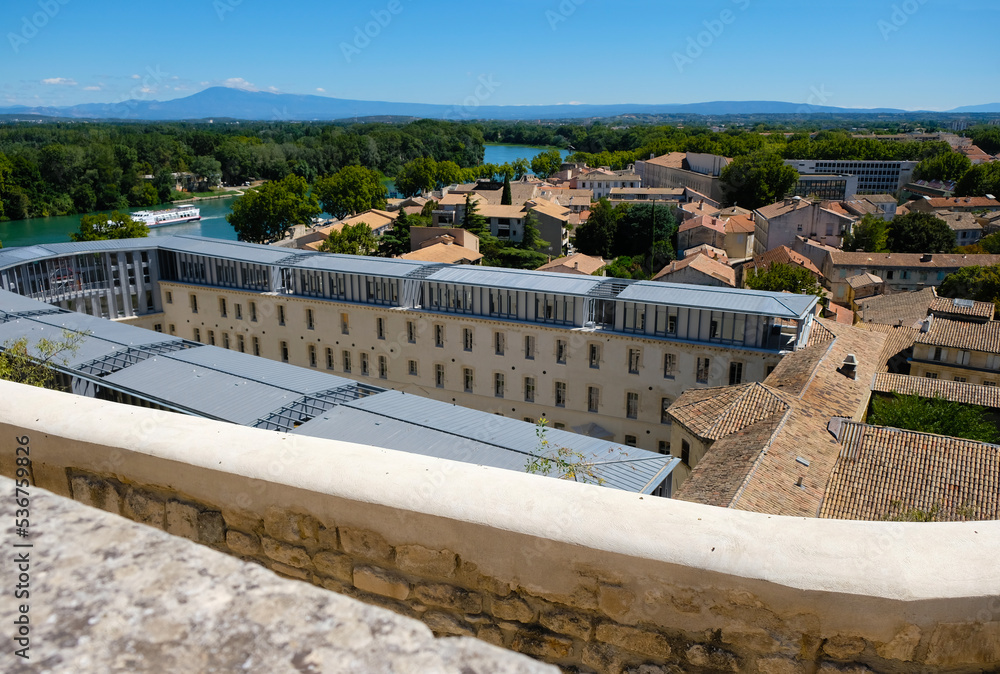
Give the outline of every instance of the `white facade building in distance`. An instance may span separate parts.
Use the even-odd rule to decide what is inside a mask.
[[[912,180],[914,171],[919,162],[912,161],[865,161],[843,160],[807,160],[789,159],[784,163],[796,169],[801,176],[816,176],[822,174],[837,176],[857,176],[856,194],[896,194],[902,190],[904,186]],[[853,194],[847,194],[844,198],[853,198]]]
[[[554,427],[666,453],[670,447],[668,406],[686,389],[762,381],[785,354],[807,346],[814,322],[815,296],[649,282],[390,259],[334,255],[187,236],[45,245],[0,250],[0,283],[3,289],[83,313],[119,320],[197,342],[252,354],[512,418],[535,421],[545,416]]]

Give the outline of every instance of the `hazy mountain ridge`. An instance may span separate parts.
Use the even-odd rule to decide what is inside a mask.
[[[872,113],[888,114],[914,112],[890,108],[867,109],[809,105],[775,101],[722,101],[688,104],[545,105],[527,106],[449,105],[350,100],[311,95],[282,94],[213,87],[187,97],[166,101],[131,100],[115,103],[96,103],[62,107],[30,107],[26,106],[0,107],[0,115],[35,115],[45,117],[158,121],[217,118],[288,121],[336,120],[367,117],[414,117],[459,120],[476,119],[521,120],[611,117],[633,114],[689,114],[710,115],[755,114]],[[1000,112],[1000,103],[956,108],[951,113]]]

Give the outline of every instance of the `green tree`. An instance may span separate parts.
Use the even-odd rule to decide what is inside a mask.
[[[30,345],[28,337],[22,337],[4,344],[0,349],[0,378],[27,385],[59,390],[64,390],[58,384],[56,366],[67,364],[69,357],[76,353],[80,345],[87,337],[87,333],[80,333],[63,330],[61,338],[54,340],[43,338]]]
[[[547,178],[561,169],[562,162],[561,153],[557,150],[551,150],[537,154],[531,161],[531,169],[534,174],[543,179]]]
[[[396,189],[405,197],[415,196],[434,189],[437,183],[437,166],[435,160],[429,157],[418,157],[404,164],[395,178]]]
[[[381,236],[378,242],[378,256],[388,258],[397,257],[410,252],[410,229],[417,217],[409,215],[402,210],[394,223],[392,229]]]
[[[291,174],[279,181],[271,181],[254,190],[247,191],[243,196],[236,199],[232,206],[232,212],[227,216],[227,220],[234,228],[240,240],[256,243],[269,243],[281,239],[289,228],[296,224],[307,223],[311,218],[320,213],[320,209],[316,196],[309,193],[309,186],[304,178]]]
[[[816,278],[812,273],[800,266],[781,263],[773,263],[765,268],[749,268],[744,279],[745,288],[775,292],[788,292],[798,294],[809,294],[822,296],[822,289]]]
[[[168,169],[164,168],[155,173],[152,183],[157,192],[158,199],[157,203],[165,203],[169,201],[176,183],[171,173]],[[83,185],[89,192],[92,202],[96,202],[96,197],[92,189],[89,185]],[[93,210],[93,205],[89,208],[77,208],[84,211],[89,210]],[[76,196],[73,201],[76,202]]]
[[[442,161],[436,163],[435,172],[435,179],[438,186],[443,186],[456,184],[462,182],[463,176],[463,170],[454,161]]]
[[[547,421],[546,417],[541,417],[536,425],[537,449],[525,465],[525,472],[533,474],[549,475],[561,479],[600,485],[605,482],[599,471],[600,462],[588,457],[581,453],[565,447],[553,447],[551,441],[547,437]],[[609,454],[613,451],[609,448]]]
[[[655,248],[656,253],[654,263],[659,263],[658,270],[674,259],[674,250],[671,242],[677,231],[676,220],[670,208],[665,206],[647,203],[635,205],[622,204],[616,208],[620,211],[611,253],[613,257],[625,256],[634,257],[646,257]]]
[[[324,211],[338,219],[364,212],[373,209],[385,209],[387,202],[387,191],[381,174],[377,171],[360,166],[347,166],[332,175],[318,179],[315,184],[314,191]]]
[[[116,239],[127,239],[148,237],[149,227],[143,221],[135,221],[126,213],[115,211],[111,215],[99,214],[82,216],[79,231],[70,234],[71,240],[77,242]]]
[[[957,152],[949,151],[925,159],[919,163],[914,173],[915,179],[925,180],[958,181],[968,172],[972,165],[970,160],[963,154]]]
[[[501,200],[501,205],[512,205],[512,195],[510,179],[509,177],[505,175],[504,180],[502,193]]]
[[[354,225],[348,225],[338,230],[332,230],[327,238],[321,245],[320,250],[323,252],[339,254],[369,256],[374,254],[378,249],[378,242],[371,228],[365,222],[360,222]]]
[[[736,205],[752,210],[777,202],[790,192],[798,181],[799,175],[795,169],[785,164],[780,155],[759,151],[748,155],[737,157],[721,171],[720,178],[725,198],[729,205]]]
[[[962,268],[945,277],[938,289],[938,294],[943,297],[967,299],[978,301],[992,302],[1000,309],[1000,264],[990,266],[971,266]]]
[[[10,162],[5,155],[0,154],[0,220],[8,219],[5,215],[5,208],[4,201],[10,198],[12,166]]]
[[[953,251],[955,247],[955,234],[945,221],[929,213],[914,211],[904,215],[895,217],[890,224],[888,238],[888,249],[895,253],[945,253]]]
[[[994,422],[990,420],[984,408],[977,406],[952,402],[942,398],[927,398],[911,395],[894,394],[890,397],[874,397],[868,420],[870,424],[992,443],[1000,443],[1000,432]]]
[[[1000,153],[1000,127],[994,126],[978,126],[970,130],[968,135],[972,139],[973,143],[985,152],[994,155]]]
[[[155,187],[149,181],[145,181],[132,187],[128,197],[130,205],[137,207],[150,207],[160,203],[159,196]]]
[[[538,227],[538,221],[534,214],[529,210],[525,216],[522,224],[523,235],[522,240],[516,246],[522,250],[535,251],[549,246],[549,242],[542,239]]]
[[[215,158],[211,156],[198,156],[193,158],[189,165],[189,169],[202,184],[210,189],[220,184],[222,176],[222,168],[221,163]]]
[[[471,193],[466,195],[464,212],[461,227],[482,238],[483,234],[491,234],[489,226],[485,218],[478,213],[478,205],[477,201],[472,199]]]
[[[866,214],[853,227],[851,232],[844,235],[842,249],[849,252],[858,251],[879,253],[888,251],[889,231],[889,223],[881,217],[871,214]]]
[[[626,256],[622,256],[614,259],[605,269],[605,275],[609,277],[618,278],[640,280],[648,279],[649,277],[644,270],[641,258],[634,258]]]
[[[602,198],[598,203],[592,206],[589,219],[576,228],[575,245],[579,252],[589,255],[601,257],[605,259],[613,259],[619,220],[624,211],[619,207],[613,207],[607,199]]]
[[[956,196],[983,196],[990,194],[1000,197],[1000,162],[992,162],[973,166],[958,182],[955,189]]]
[[[977,244],[988,254],[1000,254],[1000,232],[996,232],[983,237]]]

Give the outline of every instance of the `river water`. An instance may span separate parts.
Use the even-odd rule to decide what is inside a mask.
[[[4,247],[26,246],[35,244],[69,242],[71,233],[78,230],[81,216],[77,215],[4,222],[0,222],[0,240]],[[201,209],[202,221],[150,229],[150,236],[188,234],[221,239],[236,240],[236,233],[224,217],[230,212],[231,198],[198,201],[194,203]],[[544,150],[540,148],[508,145],[486,145],[484,163],[504,164],[520,158],[531,159]],[[568,155],[568,151],[560,151],[564,158]],[[133,211],[146,209],[129,209]]]

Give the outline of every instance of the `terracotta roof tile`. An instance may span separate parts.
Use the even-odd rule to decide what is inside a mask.
[[[757,422],[788,410],[790,406],[774,391],[761,383],[750,383],[737,386],[703,389],[690,389],[683,394],[669,407],[669,414],[699,437],[711,440],[717,440],[743,429]]]
[[[735,270],[728,266],[703,254],[699,254],[673,261],[653,277],[652,281],[665,281],[674,273],[686,268],[690,267],[706,275],[721,281],[732,287],[735,287]]]
[[[759,255],[754,256],[753,261],[750,266],[757,268],[765,268],[777,263],[800,266],[808,270],[818,277],[823,276],[818,267],[808,258],[792,250],[786,246],[779,246]]]
[[[1000,264],[1000,255],[933,254],[925,263],[921,254],[897,253],[870,253],[860,252],[830,251],[830,260],[834,266],[869,267],[904,268],[959,268],[978,265],[986,266]]]
[[[904,395],[915,395],[927,398],[941,397],[953,402],[982,406],[1000,410],[1000,386],[987,386],[947,380],[888,373],[877,373],[872,391],[883,393],[898,393]]]
[[[935,318],[927,332],[918,334],[914,343],[936,346],[978,351],[996,354],[1000,353],[1000,322],[976,323]]]
[[[936,296],[933,288],[927,288],[921,291],[889,294],[864,299],[859,302],[859,314],[863,323],[878,323],[895,326],[901,324],[905,326],[912,326],[926,317],[929,309]]]
[[[941,297],[935,297],[929,308],[929,312],[941,317],[962,316],[989,320],[993,318],[996,309],[993,303]]]

